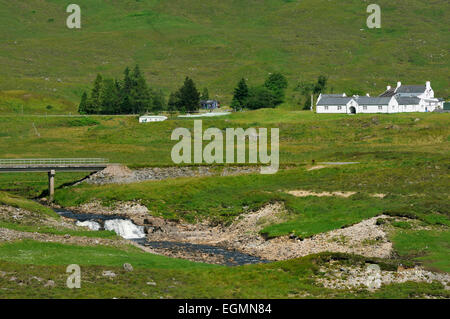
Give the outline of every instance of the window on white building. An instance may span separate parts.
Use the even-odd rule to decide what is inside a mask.
[[[337,110],[341,110],[342,108],[342,106],[338,106],[337,109]]]
[[[378,106],[378,110],[382,110],[382,106]]]
[[[324,106],[324,109],[327,110],[328,110],[328,106]]]
[[[367,110],[367,106],[363,106],[363,110]]]

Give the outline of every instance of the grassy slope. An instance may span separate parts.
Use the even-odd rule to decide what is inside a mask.
[[[75,263],[81,265],[91,265],[122,266],[125,260],[139,268],[167,268],[171,269],[184,268],[207,268],[212,266],[207,264],[190,262],[182,259],[178,259],[157,255],[145,253],[138,248],[131,245],[122,249],[103,246],[90,246],[68,245],[56,243],[46,243],[28,240],[17,242],[0,244],[0,249],[2,252],[3,260],[25,264],[46,265],[67,265]]]
[[[310,112],[294,112],[277,109],[271,109],[233,114],[224,118],[203,120],[203,128],[214,127],[222,129],[229,127],[263,127],[280,129],[280,162],[285,164],[310,162],[312,159],[330,161],[337,160],[364,161],[411,158],[411,160],[438,161],[445,159],[449,150],[448,137],[450,133],[448,125],[449,114],[424,113],[387,115],[360,115],[353,117],[338,115],[314,114]],[[171,132],[178,127],[193,128],[193,121],[188,119],[176,119],[149,125],[139,124],[136,117],[92,117],[93,121],[82,121],[78,118],[68,117],[10,117],[2,116],[0,120],[0,152],[2,158],[106,157],[115,162],[131,165],[173,165],[170,156],[172,147],[177,143],[170,140]]]
[[[405,298],[420,297],[425,295],[450,297],[440,284],[407,283],[386,286],[374,293],[363,290],[357,292],[341,291],[332,291],[314,283],[312,276],[320,276],[319,266],[331,259],[340,260],[343,264],[362,265],[366,262],[379,263],[382,269],[394,270],[399,262],[372,260],[339,254],[329,254],[313,255],[303,258],[263,265],[233,267],[209,266],[142,253],[133,253],[103,248],[89,249],[48,243],[24,242],[12,244],[0,245],[0,251],[9,261],[0,261],[0,268],[10,274],[0,277],[0,284],[4,289],[0,290],[0,297],[5,298],[159,298],[302,298],[334,298]],[[68,274],[64,270],[72,262],[80,263],[82,274],[82,289],[67,289],[65,285]],[[42,283],[32,279],[33,276],[55,281],[56,285],[53,289],[44,288]],[[120,265],[131,260],[136,268],[127,274]],[[112,280],[101,275],[104,270],[113,270],[118,276]],[[27,262],[34,263],[26,269],[10,260],[16,260],[21,263]],[[53,257],[40,257],[35,250],[51,253]],[[16,281],[10,281],[11,272],[16,277]],[[24,255],[28,258],[16,258],[20,254]],[[148,285],[152,281],[156,282],[156,286]],[[22,282],[23,286],[18,286],[17,282]]]
[[[450,260],[449,256],[450,248],[450,233],[448,230],[439,232],[426,230],[413,231],[411,230],[404,230],[399,232],[393,237],[394,247],[402,258],[409,258],[421,262],[425,262],[430,266],[450,273]]]
[[[82,10],[82,29],[76,31],[65,28],[67,0],[44,1],[32,0],[9,1],[0,0],[0,19],[5,26],[0,31],[3,44],[0,55],[0,89],[5,90],[25,90],[77,103],[82,92],[99,72],[112,77],[118,77],[126,65],[140,64],[151,84],[168,92],[178,86],[187,74],[198,81],[199,87],[209,86],[211,95],[228,103],[232,90],[239,77],[247,77],[252,84],[260,83],[269,72],[280,71],[288,76],[292,89],[299,80],[313,81],[320,73],[330,76],[330,86],[337,92],[352,88],[375,94],[380,93],[386,86],[400,80],[405,83],[423,83],[430,79],[437,94],[444,97],[449,97],[448,79],[449,63],[446,55],[449,49],[447,21],[450,13],[448,1],[440,0],[431,3],[418,0],[399,2],[381,0],[377,3],[382,7],[382,28],[369,30],[366,25],[367,3],[356,0],[342,1],[313,0],[297,1],[271,0],[260,1],[214,0],[206,2],[198,0],[124,0],[79,0]],[[0,100],[0,111],[16,112],[19,107],[9,99]],[[77,109],[73,103],[69,108],[56,106],[51,112],[59,113]],[[36,112],[36,105],[25,104],[25,113]],[[41,101],[43,114],[48,102]]]
[[[27,210],[34,213],[46,215],[56,219],[58,219],[59,215],[49,208],[41,205],[33,201],[14,195],[0,191],[0,205],[6,205]]]
[[[35,93],[31,93],[26,91],[11,90],[9,91],[0,91],[0,113],[3,114],[19,115],[26,114],[69,114],[75,111],[73,103],[63,99],[58,99],[53,97],[41,95]]]

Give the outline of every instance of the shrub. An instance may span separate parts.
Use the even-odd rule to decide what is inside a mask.
[[[89,117],[84,117],[80,118],[76,118],[69,120],[68,125],[72,127],[91,126],[99,125],[101,123],[97,120]]]

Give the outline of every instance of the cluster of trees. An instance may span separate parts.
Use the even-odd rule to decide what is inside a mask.
[[[191,112],[198,110],[200,106],[200,100],[209,100],[209,93],[206,87],[200,95],[192,78],[186,77],[183,85],[176,91],[170,94],[167,104],[162,90],[157,91],[150,88],[142,74],[138,65],[132,71],[127,67],[124,72],[124,77],[121,81],[110,79],[104,79],[99,73],[94,82],[93,87],[89,95],[85,92],[83,93],[79,107],[79,114],[141,114],[149,112],[168,111]]]
[[[163,110],[166,106],[164,94],[161,90],[157,91],[150,89],[137,64],[132,72],[127,66],[124,72],[124,76],[123,80],[104,79],[100,74],[96,77],[93,87],[89,96],[86,92],[83,93],[79,107],[79,114],[135,114]]]
[[[327,82],[328,80],[326,76],[320,75],[317,80],[316,83],[300,82],[295,89],[295,91],[299,92],[301,96],[300,104],[303,106],[303,109],[308,110],[311,108],[311,94],[316,99],[321,93],[325,93],[327,86]]]
[[[262,86],[249,87],[243,78],[239,81],[235,89],[231,106],[235,110],[241,110],[244,108],[252,109],[267,108],[273,108],[284,102],[285,98],[285,90],[288,85],[287,79],[280,73],[274,73],[269,75],[265,82]]]
[[[99,73],[94,82],[93,87],[89,95],[84,91],[79,107],[79,114],[140,114],[148,112],[168,111],[189,112],[197,111],[200,106],[200,100],[209,100],[209,93],[207,88],[203,89],[202,94],[198,91],[192,78],[186,77],[182,86],[170,94],[167,104],[162,90],[154,90],[149,87],[138,65],[132,71],[127,67],[124,72],[123,80],[111,79],[104,79]],[[280,73],[273,73],[268,76],[263,85],[250,87],[243,77],[235,87],[231,106],[234,110],[268,108],[274,108],[285,101],[285,91],[288,86],[288,80]],[[304,109],[309,109],[311,105],[311,95],[317,96],[325,92],[327,85],[327,78],[321,74],[315,83],[300,82],[294,90],[302,96],[301,102]]]

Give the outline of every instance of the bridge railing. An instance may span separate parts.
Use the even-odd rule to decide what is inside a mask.
[[[0,165],[68,165],[87,164],[85,165],[92,164],[108,164],[110,160],[103,158],[42,158],[38,159],[0,159]]]

